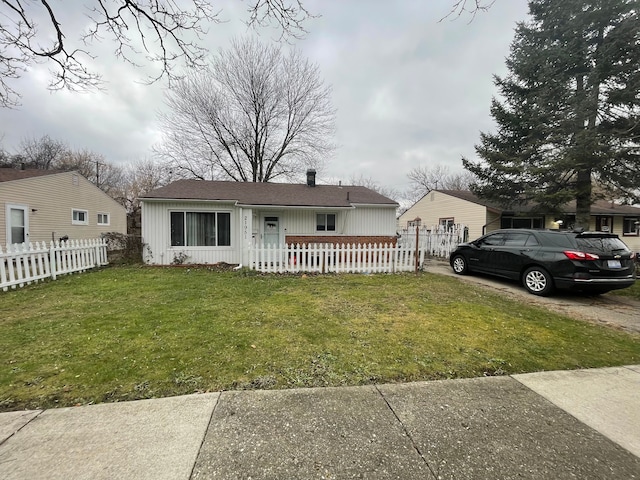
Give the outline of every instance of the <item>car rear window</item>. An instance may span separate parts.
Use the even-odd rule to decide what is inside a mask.
[[[576,239],[577,245],[583,250],[590,252],[600,252],[605,253],[618,252],[625,252],[629,251],[626,245],[617,237],[595,236],[578,236]]]

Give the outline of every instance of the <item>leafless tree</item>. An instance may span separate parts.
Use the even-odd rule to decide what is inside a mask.
[[[117,198],[130,214],[136,214],[140,209],[140,203],[139,198],[143,195],[155,189],[170,183],[172,176],[171,170],[165,165],[149,158],[145,158],[127,164],[124,168],[124,180]]]
[[[148,81],[153,81],[166,77],[170,79],[175,78],[174,69],[178,65],[201,67],[206,63],[207,49],[200,44],[209,25],[220,22],[220,12],[214,8],[214,1],[204,0],[88,0],[73,3],[73,9],[86,8],[89,20],[87,30],[80,32],[65,32],[64,8],[50,0],[1,0],[0,5],[0,107],[13,107],[19,104],[20,94],[12,85],[12,81],[21,77],[35,64],[46,63],[52,67],[51,89],[81,90],[100,88],[102,81],[100,75],[88,66],[96,56],[90,45],[105,38],[115,43],[115,56],[137,66],[143,57],[160,68]],[[305,32],[303,26],[305,20],[312,15],[303,6],[300,0],[251,0],[248,5],[249,25],[277,24],[283,36],[302,36]],[[79,36],[76,41],[70,40],[71,34]]]
[[[362,186],[366,187],[372,190],[393,200],[398,200],[401,196],[400,192],[390,187],[382,185],[370,177],[365,177],[361,173],[361,175],[357,177],[353,176],[349,179],[349,184],[353,185]]]
[[[2,162],[3,166],[18,168],[54,169],[64,171],[76,171],[93,183],[109,195],[116,199],[117,192],[124,180],[124,172],[121,167],[107,161],[103,155],[84,149],[75,151],[70,148],[66,142],[54,139],[47,135],[37,138],[26,138],[22,140],[16,154],[6,156],[6,161]]]
[[[51,169],[56,168],[56,164],[62,160],[70,151],[68,145],[64,142],[53,139],[47,134],[39,138],[24,138],[20,143],[18,153],[13,156],[13,163],[15,167],[23,166],[27,168],[45,169]]]
[[[285,51],[282,45],[264,45],[253,39],[233,40],[230,50],[220,50],[209,68],[190,73],[183,79],[176,82],[165,98],[170,111],[160,117],[164,140],[156,151],[171,163],[174,173],[179,176],[204,179],[228,179],[238,181],[265,182],[277,179],[291,179],[303,175],[306,168],[319,166],[333,148],[331,140],[334,129],[335,112],[331,103],[331,91],[320,78],[318,67],[303,58],[298,50]]]
[[[456,0],[453,4],[450,12],[439,21],[441,21],[447,18],[458,18],[467,14],[471,16],[470,21],[471,22],[479,12],[486,11],[494,4],[496,0]]]
[[[76,171],[113,198],[119,201],[118,195],[125,178],[124,169],[120,166],[107,161],[104,156],[86,149],[75,151],[69,150],[66,155],[59,160],[54,166],[57,169],[67,171]]]
[[[413,169],[407,175],[410,181],[410,187],[406,195],[407,200],[412,204],[414,203],[431,190],[468,190],[474,178],[470,172],[466,171],[459,173],[451,173],[449,167],[438,164],[432,167],[428,167],[420,166]]]

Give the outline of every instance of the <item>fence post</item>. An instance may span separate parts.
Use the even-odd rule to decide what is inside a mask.
[[[52,280],[56,280],[56,269],[55,254],[55,250],[54,243],[52,240],[50,243],[49,254],[49,256],[50,272]]]
[[[416,231],[415,252],[415,272],[416,276],[418,274],[419,264],[419,231],[420,227],[419,226],[420,219],[419,217],[415,219],[416,223]]]

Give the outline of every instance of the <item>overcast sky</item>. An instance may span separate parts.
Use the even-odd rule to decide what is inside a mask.
[[[490,131],[495,127],[488,111],[491,99],[496,92],[491,75],[506,73],[504,64],[517,22],[527,18],[527,2],[523,0],[497,0],[488,12],[480,12],[471,23],[469,16],[440,20],[452,9],[453,0],[307,0],[303,3],[311,12],[322,16],[308,21],[306,38],[294,43],[310,60],[318,64],[324,81],[333,88],[333,103],[337,110],[336,154],[327,163],[319,182],[365,176],[386,187],[401,191],[408,187],[407,173],[416,166],[447,165],[453,173],[462,171],[461,156],[473,157],[480,131]],[[23,139],[48,136],[68,143],[74,149],[87,149],[100,154],[113,163],[126,162],[152,156],[151,147],[161,140],[158,128],[158,112],[163,109],[163,82],[148,86],[141,83],[145,73],[108,55],[115,46],[106,42],[97,48],[99,67],[107,82],[106,91],[90,93],[48,92],[48,67],[39,67],[12,85],[24,94],[19,109],[0,109],[0,146],[13,154]],[[211,26],[204,42],[213,51],[226,47],[231,37],[251,32],[244,24],[246,4],[238,0],[216,1],[228,22]],[[63,27],[86,24],[76,2],[55,2]],[[266,41],[272,41],[276,33],[266,30],[259,35]],[[76,40],[80,32],[65,31],[69,40]]]

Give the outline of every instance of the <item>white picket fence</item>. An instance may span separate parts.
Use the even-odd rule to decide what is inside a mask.
[[[420,250],[424,251],[426,255],[439,258],[448,258],[451,252],[461,243],[468,241],[468,230],[466,226],[462,224],[457,224],[449,227],[440,225],[428,227],[420,227],[416,236],[416,231],[415,227],[402,230],[399,233],[398,244],[406,247],[409,246],[415,247],[417,237]]]
[[[0,288],[5,291],[47,278],[55,279],[60,275],[83,271],[107,264],[107,242],[101,238],[92,240],[73,240],[61,242],[40,242],[25,244],[26,243],[8,245],[4,252],[0,246]]]
[[[319,243],[258,246],[252,247],[249,252],[249,268],[266,273],[286,273],[306,272],[329,273],[389,273],[413,271],[422,268],[425,258],[429,257],[447,258],[453,249],[465,239],[465,226],[459,225],[451,228],[436,227],[420,229],[417,233],[415,228],[405,231],[399,238],[397,244],[317,244]],[[418,249],[416,249],[416,237],[418,241]]]
[[[249,268],[267,273],[304,272],[333,273],[391,273],[403,271],[411,271],[416,268],[415,251],[413,247],[402,247],[390,244],[307,244],[289,244],[283,246],[271,245],[250,249],[250,257]],[[423,254],[419,251],[418,266],[423,262]]]

